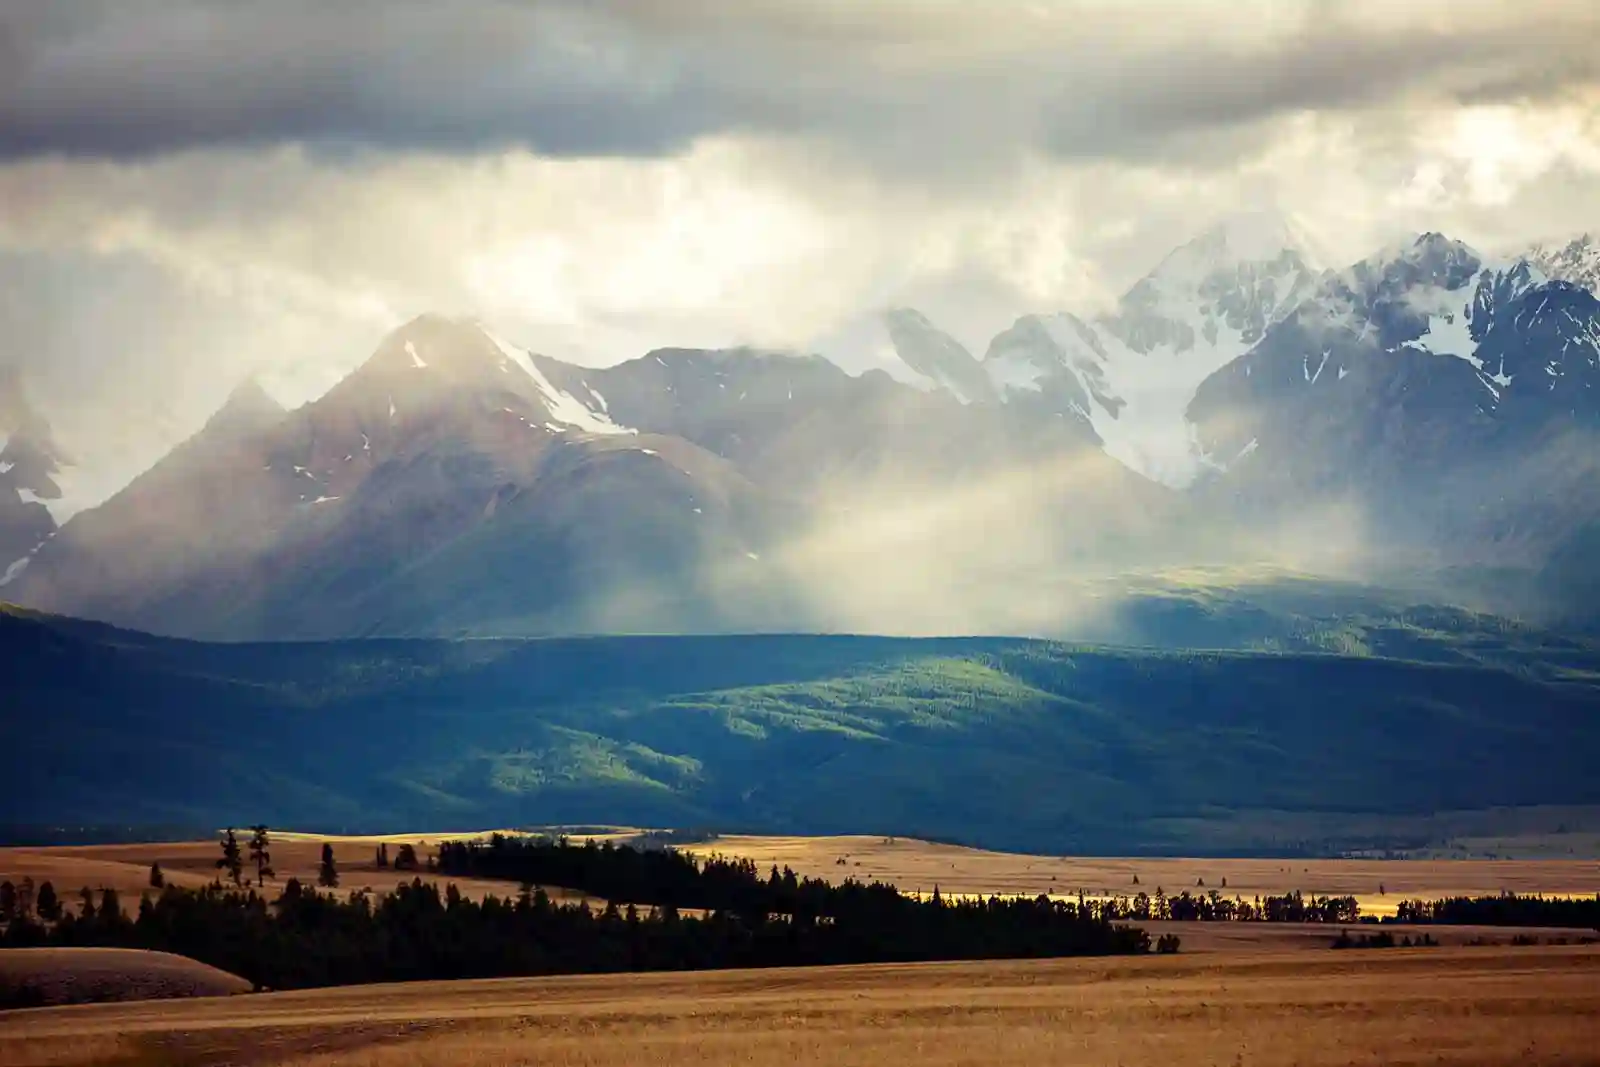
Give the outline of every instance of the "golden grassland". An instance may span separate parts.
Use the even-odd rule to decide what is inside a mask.
[[[687,848],[695,853],[747,857],[762,865],[788,866],[804,876],[888,881],[909,892],[931,893],[936,886],[945,894],[978,894],[1075,896],[1078,892],[1097,897],[1153,892],[1160,886],[1167,894],[1217,892],[1249,898],[1290,892],[1357,897],[1364,915],[1392,915],[1400,899],[1492,895],[1504,891],[1555,896],[1592,895],[1600,891],[1600,862],[1565,859],[1517,860],[1466,860],[1123,858],[1054,857],[999,853],[901,838],[858,836],[822,837],[725,837]]]
[[[1600,1061],[1600,948],[1465,948],[834,968],[395,985],[228,998],[46,1009],[0,1015],[0,1063],[15,1067],[255,1064],[289,1067],[502,1067],[514,1064],[620,1067],[624,1065],[848,1065],[1165,1064],[1593,1064]]]
[[[43,948],[0,949],[0,987],[26,982],[48,1004],[118,1000],[144,1000],[177,997],[221,996],[251,992],[251,982],[189,958],[161,952],[110,948]]]
[[[909,839],[868,836],[808,837],[728,836],[684,848],[688,852],[750,858],[760,865],[790,866],[800,874],[831,879],[884,880],[908,892],[931,893],[936,886],[946,895],[1003,894],[1103,897],[1164,889],[1167,893],[1216,891],[1246,898],[1291,892],[1358,897],[1364,915],[1392,915],[1400,899],[1511,893],[1563,896],[1600,894],[1600,861],[1567,859],[1503,860],[1262,859],[1061,857],[1000,853]],[[199,842],[0,848],[0,879],[50,881],[69,904],[81,887],[117,889],[127,909],[136,907],[139,894],[147,890],[150,864],[159,863],[168,881],[179,886],[202,886],[216,878],[217,843]],[[378,869],[373,859],[377,844],[416,843],[422,857],[440,841],[480,836],[483,832],[399,834],[376,837],[335,837],[275,831],[271,850],[277,885],[292,877],[315,884],[323,841],[333,845],[343,891],[366,888],[381,894],[420,874]],[[466,896],[507,895],[516,889],[495,880],[451,879]],[[595,839],[627,841],[638,832],[620,828]],[[578,895],[551,889],[552,896],[574,900]]]
[[[908,892],[931,893],[936,886],[947,896],[982,894],[1104,897],[1165,890],[1168,894],[1218,892],[1247,899],[1299,890],[1309,895],[1355,895],[1365,915],[1391,915],[1401,899],[1491,895],[1503,892],[1564,896],[1600,894],[1600,861],[1563,859],[1513,860],[1457,859],[1259,859],[1058,857],[1000,853],[902,838],[867,836],[808,837],[726,836],[684,848],[688,852],[750,858],[759,865],[789,866],[802,875],[837,879],[885,880]],[[130,912],[149,885],[149,865],[159,863],[169,883],[195,888],[216,879],[217,842],[191,842],[0,848],[0,879],[50,881],[70,906],[80,888],[115,888]],[[378,869],[373,858],[378,843],[414,843],[422,857],[441,841],[481,836],[484,832],[398,834],[379,837],[339,837],[275,831],[271,851],[278,886],[291,877],[315,884],[323,842],[332,843],[344,891],[364,888],[380,894],[426,873]],[[516,889],[505,882],[452,878],[464,895],[480,899],[486,894],[509,895]],[[598,840],[628,841],[638,832],[622,829],[592,836]],[[557,899],[575,899],[582,895],[550,888]]]
[[[15,882],[30,876],[37,885],[49,880],[68,907],[75,908],[79,889],[116,889],[125,912],[135,913],[141,893],[150,892],[150,865],[159,863],[166,883],[184,887],[201,887],[214,881],[219,873],[214,864],[221,851],[214,841],[22,848],[0,848],[0,879]],[[323,841],[331,843],[340,877],[339,892],[366,889],[382,894],[411,879],[441,880],[425,871],[406,872],[376,867],[375,852],[378,842],[388,842],[391,860],[399,843],[416,843],[419,858],[425,859],[428,847],[457,835],[395,835],[383,838],[320,837],[297,834],[273,835],[270,849],[274,877],[266,886],[274,894],[291,876],[308,885],[317,885]],[[488,894],[511,896],[519,887],[500,881],[450,878],[464,895],[478,899]],[[578,899],[583,895],[552,888],[549,895],[558,899]],[[255,869],[245,854],[247,874],[254,883]],[[241,849],[247,846],[248,831],[240,834]]]

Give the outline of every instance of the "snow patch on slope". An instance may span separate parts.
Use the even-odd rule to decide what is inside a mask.
[[[27,556],[11,563],[0,577],[0,589],[12,583],[16,578],[20,577],[23,572],[30,564],[32,560],[32,556]]]
[[[517,348],[485,329],[484,333],[498,348],[506,360],[512,362],[531,378],[542,397],[552,419],[569,427],[596,434],[637,434],[637,429],[620,426],[612,420],[606,410],[594,411],[571,394],[556,388],[539,369],[527,352]]]

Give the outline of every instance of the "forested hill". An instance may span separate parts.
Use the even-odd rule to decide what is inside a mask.
[[[49,825],[255,822],[309,829],[368,831],[588,822],[794,833],[886,833],[1045,852],[1194,850],[1203,825],[1208,846],[1271,849],[1306,844],[1275,837],[1253,813],[1326,817],[1370,828],[1409,814],[1539,804],[1600,805],[1600,656],[1590,645],[1520,634],[1413,634],[1408,647],[1432,660],[1299,653],[1159,652],[988,638],[917,640],[833,636],[627,637],[525,641],[364,641],[267,645],[210,645],[160,639],[64,620],[0,611],[0,648],[8,738],[0,754],[11,822]]]

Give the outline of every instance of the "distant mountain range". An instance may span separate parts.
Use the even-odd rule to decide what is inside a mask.
[[[0,596],[42,609],[170,634],[210,638],[761,629],[989,630],[1070,635],[1084,624],[1086,602],[1056,599],[1057,579],[1122,568],[1283,558],[1314,569],[1338,547],[1368,573],[1438,574],[1503,610],[1580,614],[1600,572],[1587,548],[1599,542],[1600,308],[1594,293],[1600,250],[1587,238],[1496,260],[1438,234],[1426,234],[1343,269],[1330,269],[1290,224],[1253,214],[1179,247],[1104,316],[1027,315],[995,337],[980,360],[917,309],[892,309],[883,321],[903,368],[852,376],[820,357],[751,350],[662,349],[608,369],[582,368],[524,351],[473,322],[425,315],[391,333],[367,362],[320,400],[288,412],[248,383],[193,437],[112,498],[57,527],[48,507],[65,459],[15,378],[0,378]]]

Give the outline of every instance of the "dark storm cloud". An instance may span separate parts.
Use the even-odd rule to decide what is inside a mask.
[[[1043,146],[1058,154],[1087,159],[1142,154],[1171,139],[1249,124],[1285,111],[1370,106],[1412,93],[1442,101],[1556,94],[1595,82],[1600,13],[1592,2],[1465,3],[1459,18],[1443,21],[1438,3],[1412,18],[1363,20],[1353,4],[1282,0],[1279,5],[954,4],[948,0],[682,2],[539,0],[445,4],[356,0],[333,4],[291,0],[253,4],[200,0],[8,0],[0,5],[0,156],[140,157],[194,148],[263,146],[291,142],[333,147],[469,152],[523,145],[549,155],[658,155],[676,151],[703,134],[818,134],[876,157],[898,159]]]
[[[1092,73],[1092,79],[1113,89],[1102,94],[1064,93],[1048,108],[1048,143],[1057,156],[1135,155],[1167,138],[1198,132],[1237,129],[1283,113],[1553,100],[1600,84],[1600,7],[1573,9],[1534,4],[1526,22],[1478,33],[1469,21],[1454,29],[1392,34],[1368,33],[1338,17],[1307,25],[1297,33],[1273,40],[1270,49],[1248,42],[1159,56],[1129,65],[1124,56]],[[1572,34],[1564,40],[1556,30],[1565,24]]]

